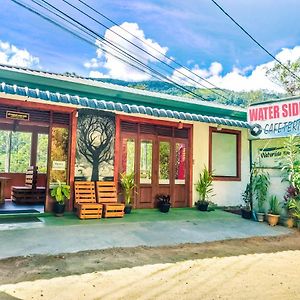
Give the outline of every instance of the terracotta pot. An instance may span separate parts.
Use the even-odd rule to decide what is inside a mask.
[[[267,214],[267,219],[270,226],[276,226],[279,220],[280,216],[280,215]]]
[[[294,219],[290,217],[285,220],[285,225],[289,228],[293,228],[294,226]]]
[[[265,213],[263,213],[257,212],[256,214],[258,222],[264,222]]]

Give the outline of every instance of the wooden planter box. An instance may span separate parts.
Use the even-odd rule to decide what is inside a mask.
[[[77,204],[77,216],[81,219],[100,219],[102,216],[103,207],[102,204],[96,203],[85,203],[83,204]]]

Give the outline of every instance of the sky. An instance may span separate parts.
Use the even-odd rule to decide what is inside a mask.
[[[199,82],[198,74],[218,87],[241,91],[264,89],[282,92],[281,88],[269,80],[265,75],[266,69],[272,67],[275,61],[255,44],[215,6],[211,0],[156,0],[104,0],[100,1],[88,0],[84,1],[134,35],[139,36],[139,41],[128,33],[87,9],[77,0],[67,0],[77,7],[83,9],[100,22],[104,24],[108,29],[77,12],[61,0],[46,0],[50,3],[108,40],[126,49],[145,64],[157,69],[171,79],[181,84],[196,85],[195,81]],[[149,74],[135,69],[107,53],[110,49],[94,36],[89,37],[91,43],[87,43],[16,4],[11,0],[2,0],[0,14],[0,63],[60,73],[73,72],[82,76],[112,78],[130,81],[137,81],[153,79]],[[294,0],[217,0],[219,4],[280,61],[295,60],[300,57],[300,30],[299,21],[300,1]],[[189,74],[190,80],[182,74],[188,74],[186,70],[174,64],[172,59],[192,71],[197,75]],[[148,55],[120,37],[125,38],[153,55]],[[17,0],[29,5],[37,7],[31,0]],[[165,64],[158,63],[152,56],[159,57]],[[50,13],[43,11],[43,16]],[[174,71],[165,65],[173,67]]]

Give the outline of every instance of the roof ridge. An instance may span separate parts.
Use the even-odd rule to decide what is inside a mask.
[[[227,105],[213,102],[200,100],[193,98],[183,97],[166,94],[159,92],[155,92],[146,90],[142,90],[116,84],[104,82],[88,77],[67,75],[67,74],[51,72],[15,66],[0,64],[0,68],[4,69],[7,68],[13,70],[17,70],[26,72],[30,72],[34,75],[38,75],[34,73],[38,73],[40,75],[44,74],[48,75],[48,78],[53,78],[55,75],[57,80],[63,80],[59,77],[64,77],[66,80],[85,85],[90,85],[95,87],[106,88],[112,88],[121,91],[140,95],[145,96],[161,98],[165,98],[169,100],[179,101],[183,101],[196,104],[201,104],[207,106],[218,108],[229,109],[236,111],[242,112],[246,112],[246,109],[241,107],[231,105]]]

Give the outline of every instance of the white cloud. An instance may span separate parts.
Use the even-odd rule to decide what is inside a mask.
[[[32,67],[38,67],[39,65],[39,58],[31,55],[26,49],[20,49],[13,45],[7,42],[4,42],[0,41],[0,63],[3,64],[11,65],[16,66],[27,68]]]
[[[169,62],[164,56],[169,49],[160,45],[156,42],[149,38],[146,38],[143,30],[139,28],[138,24],[125,22],[119,27],[115,25],[105,32],[105,39],[113,43],[118,47],[124,49],[129,53],[147,65],[156,61],[154,57],[149,56],[145,51],[158,58],[168,63]],[[107,77],[130,81],[150,80],[152,76],[135,68],[120,60],[113,56],[114,55],[118,56],[127,61],[133,62],[123,56],[116,50],[112,49],[100,40],[97,40],[96,43],[99,47],[96,52],[97,57],[83,64],[88,69],[102,69],[96,73],[92,70],[89,75],[92,77],[93,75],[105,72]],[[139,38],[137,39],[130,34],[122,30],[122,28]],[[141,49],[138,49],[130,43],[133,43]],[[113,55],[107,53],[106,51],[110,51]],[[163,53],[161,55],[157,52]]]
[[[233,67],[232,71],[222,75],[222,65],[218,62],[213,62],[208,69],[201,69],[197,64],[190,70],[194,73],[206,79],[213,84],[221,88],[237,91],[247,91],[263,89],[278,92],[284,92],[284,89],[272,82],[266,75],[266,70],[273,67],[275,63],[274,61],[270,61],[270,62],[253,67],[254,66],[249,66],[242,69],[235,67]],[[295,61],[300,57],[300,46],[297,46],[291,49],[283,48],[276,56],[276,58],[285,64],[288,60]],[[181,84],[191,84],[189,85],[203,87],[191,80],[186,80],[182,75],[175,71],[174,71],[171,77],[173,80]],[[199,83],[211,88],[208,84],[194,75],[192,75],[182,68],[176,69],[192,78]]]

